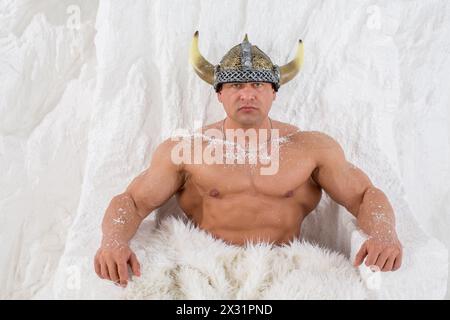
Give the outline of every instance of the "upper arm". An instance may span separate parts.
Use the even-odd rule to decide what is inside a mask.
[[[331,137],[322,133],[317,140],[318,147],[316,149],[316,168],[313,173],[312,177],[327,193],[333,200],[342,205],[351,213],[356,217],[365,192],[368,188],[373,186],[369,178],[364,172],[347,161],[343,150],[339,144]]]
[[[183,181],[182,166],[174,163],[171,159],[171,152],[172,148],[176,142],[169,139],[160,144],[153,153],[151,163],[148,169],[143,172],[132,181],[125,192],[132,197],[138,210],[138,214],[144,218],[153,210],[163,205],[171,196],[175,194],[182,185]]]

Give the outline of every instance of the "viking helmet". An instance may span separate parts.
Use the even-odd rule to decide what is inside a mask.
[[[198,39],[199,33],[196,31],[193,38],[190,51],[190,62],[198,76],[205,81],[213,86],[216,91],[220,90],[220,85],[224,83],[237,82],[265,82],[272,83],[276,92],[282,85],[293,79],[300,69],[303,63],[303,45],[302,40],[299,40],[297,51],[295,58],[284,66],[280,67],[272,63],[271,59],[261,50],[249,42],[246,34],[242,43],[235,46],[227,52],[218,65],[214,66],[203,57],[200,52],[198,46]]]

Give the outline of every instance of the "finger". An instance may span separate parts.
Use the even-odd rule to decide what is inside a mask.
[[[140,265],[135,254],[133,252],[130,257],[130,262],[131,268],[132,270],[134,275],[139,276],[140,276]]]
[[[100,263],[102,279],[105,279],[110,280],[108,269],[105,261],[101,261]]]
[[[118,273],[117,270],[117,266],[115,262],[111,259],[112,260],[107,260],[107,264],[108,270],[110,276],[110,280],[111,280],[116,283],[118,283],[119,279]]]
[[[367,250],[365,242],[361,247],[357,254],[355,258],[354,265],[355,266],[359,266],[363,262],[365,257],[366,257],[367,253]]]
[[[388,258],[382,270],[382,271],[386,272],[388,271],[392,271],[396,257],[396,255],[395,254],[391,254]]]
[[[101,278],[102,278],[101,271],[100,263],[97,257],[95,257],[94,260],[94,266],[96,274]]]
[[[380,252],[379,251],[369,250],[368,251],[368,255],[366,259],[366,266],[370,266],[375,265],[375,261],[376,262]]]
[[[118,270],[120,281],[120,285],[122,286],[126,286],[127,284],[128,279],[128,275],[127,264],[125,263],[120,263],[116,266],[118,266]]]
[[[379,255],[375,263],[376,267],[377,265],[380,271],[384,271],[384,267],[391,253],[391,252],[387,250],[383,250]]]
[[[402,263],[402,253],[400,253],[396,258],[394,264],[393,271],[395,271],[399,269]]]

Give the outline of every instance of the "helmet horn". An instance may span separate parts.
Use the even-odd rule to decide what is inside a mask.
[[[299,40],[297,51],[296,55],[293,60],[286,64],[280,67],[280,85],[282,85],[293,79],[300,70],[302,66],[303,62],[304,53],[303,50],[303,44],[302,40]]]
[[[201,54],[199,50],[198,43],[198,38],[200,32],[196,31],[192,40],[189,59],[190,62],[198,76],[206,82],[213,85],[214,81],[214,66],[204,58]]]

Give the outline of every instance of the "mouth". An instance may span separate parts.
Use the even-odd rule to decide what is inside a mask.
[[[238,109],[238,111],[247,111],[256,110],[258,109],[252,106],[246,105],[247,106],[243,106]]]

